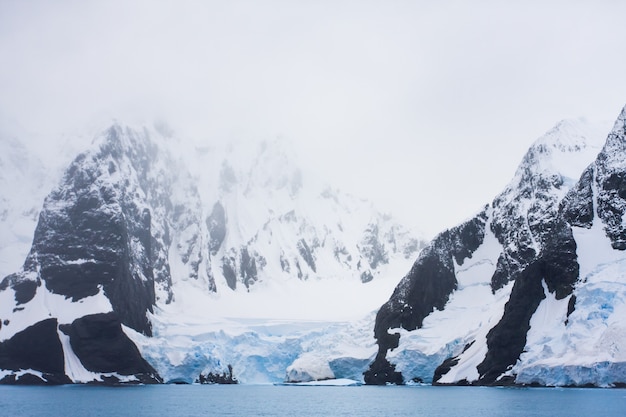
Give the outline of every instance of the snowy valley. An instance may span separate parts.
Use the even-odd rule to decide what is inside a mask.
[[[116,124],[104,131],[87,150],[76,157],[39,208],[47,184],[16,140],[6,145],[1,169],[21,178],[3,176],[1,224],[3,268],[13,267],[0,284],[0,383],[192,383],[196,382],[305,383],[333,380],[372,384],[415,383],[499,385],[620,386],[626,383],[626,328],[620,319],[626,312],[626,109],[612,128],[579,120],[562,121],[531,146],[508,186],[493,201],[464,223],[443,232],[428,245],[423,235],[402,225],[367,202],[326,185],[315,173],[302,168],[289,143],[281,139],[252,146],[190,146],[162,126],[133,128]],[[18,198],[16,182],[36,192]],[[22,267],[15,267],[15,255],[25,258]]]
[[[358,379],[376,351],[370,328],[374,311],[385,299],[426,242],[421,235],[398,224],[391,216],[377,212],[372,204],[332,188],[298,166],[297,156],[287,141],[279,140],[247,146],[235,144],[219,147],[191,148],[163,128],[133,128],[114,125],[96,138],[90,149],[76,157],[45,201],[36,224],[36,207],[25,219],[19,205],[9,206],[2,226],[9,229],[17,217],[35,231],[32,242],[4,239],[2,250],[27,254],[22,268],[3,279],[0,289],[0,368],[5,382],[46,381],[52,383],[79,382],[194,382],[207,375],[222,375],[231,366],[238,381],[271,383],[293,378],[303,381],[336,376],[328,364],[321,375],[307,365],[336,360],[336,371]],[[6,180],[3,194],[24,205],[13,183]],[[40,189],[31,184],[42,179],[42,174],[21,177],[22,189]],[[22,346],[23,339],[37,340],[40,346],[30,351]],[[28,154],[14,145],[14,153]],[[45,351],[46,360],[37,359]]]

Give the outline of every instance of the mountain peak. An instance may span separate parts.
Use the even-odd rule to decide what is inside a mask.
[[[572,185],[589,162],[590,158],[600,151],[605,140],[608,129],[608,125],[604,123],[592,123],[583,118],[567,119],[561,121],[534,142],[528,150],[521,163],[512,182],[528,180],[528,173],[560,176],[564,182],[568,182]]]
[[[618,117],[614,125],[612,130],[609,134],[601,155],[606,164],[608,164],[614,167],[623,169],[626,168],[626,107],[624,107]]]
[[[626,131],[626,105],[621,111],[616,120],[613,126],[612,133],[614,133],[617,135],[621,133],[622,137],[623,136],[625,131]]]

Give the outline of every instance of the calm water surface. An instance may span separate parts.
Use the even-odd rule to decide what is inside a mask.
[[[162,416],[172,417],[197,416],[382,416],[390,417],[403,416],[462,416],[466,417],[531,416],[569,417],[582,416],[609,417],[626,415],[626,389],[495,388],[463,387],[432,387],[428,386],[380,387],[371,386],[351,387],[314,387],[241,385],[237,386],[162,385],[158,386],[111,387],[78,386],[32,387],[0,386],[0,416],[22,417],[41,416],[79,417]]]

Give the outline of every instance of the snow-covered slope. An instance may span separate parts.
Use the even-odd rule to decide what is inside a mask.
[[[460,226],[443,232],[427,247],[378,313],[374,330],[380,350],[365,376],[366,382],[374,384],[415,380],[445,384],[498,384],[513,383],[553,385],[593,385],[607,386],[626,382],[623,353],[626,348],[626,334],[618,319],[623,310],[622,288],[626,283],[622,265],[626,258],[624,252],[624,157],[624,115],[623,111],[604,147],[602,130],[591,129],[582,121],[561,123],[532,145],[507,188],[477,215]],[[596,162],[583,172],[601,150]]]
[[[230,146],[198,149],[195,160],[189,164],[202,199],[208,231],[212,274],[215,278],[217,293],[223,293],[226,288],[238,291],[254,291],[253,287],[261,287],[287,281],[315,279],[355,279],[366,282],[376,279],[392,261],[409,259],[424,246],[424,239],[396,223],[390,216],[377,212],[372,204],[336,190],[318,181],[314,173],[303,171],[289,142],[278,139],[256,145],[229,144]]]
[[[576,250],[575,268],[579,270],[572,291],[564,297],[544,287],[545,297],[540,303],[531,319],[526,344],[519,360],[509,372],[517,375],[518,382],[558,385],[581,385],[589,383],[602,386],[623,385],[626,381],[626,324],[622,321],[626,313],[626,107],[618,118],[601,152],[595,162],[584,171],[579,182],[565,197],[561,212],[562,216],[570,227]]]
[[[32,244],[23,266],[0,282],[0,379],[6,382],[161,381],[157,371],[172,378],[191,382],[201,374],[174,373],[178,359],[198,349],[209,356],[195,356],[210,372],[222,374],[229,360],[241,364],[242,358],[227,356],[221,360],[200,340],[209,340],[216,323],[224,323],[223,318],[289,319],[355,317],[374,309],[395,284],[391,268],[406,267],[422,246],[422,240],[367,203],[316,182],[314,177],[300,171],[285,143],[265,143],[258,146],[190,150],[165,129],[136,129],[114,125],[97,138],[91,149],[75,158],[57,187],[47,197],[40,214]],[[163,346],[162,354],[172,362],[146,362],[150,346]],[[27,340],[38,340],[37,349],[23,348]],[[226,350],[227,338],[219,346]],[[182,344],[168,347],[176,339]]]

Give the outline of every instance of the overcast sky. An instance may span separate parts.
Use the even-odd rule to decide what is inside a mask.
[[[397,0],[259,1],[84,1],[0,0],[0,120],[17,122],[55,147],[61,135],[78,135],[90,128],[104,128],[112,119],[133,124],[165,120],[178,134],[209,143],[231,139],[270,139],[280,135],[296,142],[309,163],[318,165],[336,185],[378,202],[379,206],[415,223],[431,235],[472,215],[506,186],[529,144],[563,118],[583,116],[591,120],[613,120],[626,102],[626,1],[403,1]]]

